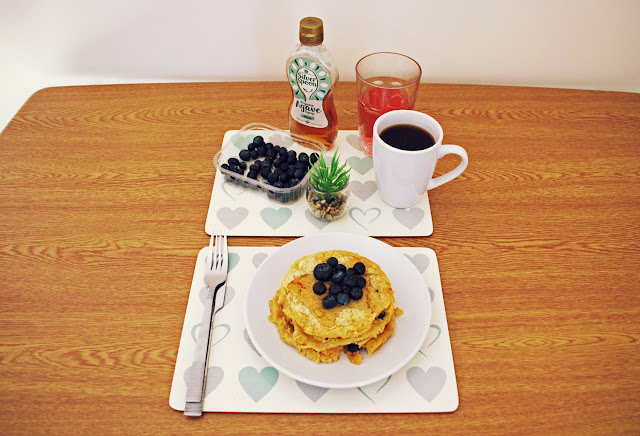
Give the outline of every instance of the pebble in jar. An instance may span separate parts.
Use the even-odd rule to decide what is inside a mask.
[[[289,107],[289,129],[293,133],[305,136],[322,142],[328,149],[332,148],[338,132],[337,114],[333,100],[333,92],[338,79],[338,71],[330,54],[323,42],[323,22],[319,18],[308,17],[301,20],[299,34],[300,43],[296,47],[293,53],[288,59],[286,65],[287,76],[292,90],[292,101]]]

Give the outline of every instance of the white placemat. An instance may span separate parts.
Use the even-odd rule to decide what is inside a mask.
[[[332,155],[336,149],[352,168],[350,182],[351,193],[346,214],[338,220],[329,223],[317,219],[310,213],[304,194],[293,204],[282,204],[268,198],[263,192],[246,188],[224,180],[224,176],[217,171],[214,183],[205,226],[206,233],[210,234],[216,228],[230,236],[303,236],[322,231],[339,232],[348,232],[372,236],[429,236],[434,232],[427,191],[416,205],[407,209],[396,209],[385,204],[376,188],[373,166],[373,158],[364,155],[359,148],[358,131],[339,131],[334,149],[327,154]],[[229,139],[236,131],[227,131],[223,140],[223,148]]]
[[[432,302],[432,314],[429,333],[424,344],[418,353],[405,367],[386,379],[374,384],[353,389],[325,389],[298,382],[279,372],[268,364],[254,349],[245,330],[243,316],[246,291],[256,269],[264,259],[279,247],[229,247],[230,269],[227,280],[226,305],[215,315],[208,382],[203,411],[214,412],[326,413],[400,413],[451,412],[458,408],[458,392],[436,254],[430,248],[397,248],[410,259],[422,274],[428,286]],[[184,410],[186,388],[185,373],[190,370],[207,287],[203,280],[206,252],[204,247],[198,256],[192,281],[169,400],[170,406],[177,410]],[[401,315],[396,322],[401,323]]]

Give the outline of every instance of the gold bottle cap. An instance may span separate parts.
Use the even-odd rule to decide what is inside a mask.
[[[320,45],[323,41],[323,23],[321,19],[314,17],[305,17],[300,22],[300,27],[299,34],[300,42],[305,45]]]

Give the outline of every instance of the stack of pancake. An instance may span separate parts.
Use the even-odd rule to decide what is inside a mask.
[[[338,360],[342,351],[346,353],[352,363],[360,364],[362,360],[361,349],[365,349],[369,355],[378,349],[393,333],[395,322],[395,316],[401,313],[401,309],[394,308],[395,303],[393,290],[386,275],[377,264],[358,254],[340,250],[321,252],[299,259],[289,268],[274,298],[269,302],[271,313],[268,318],[277,328],[281,338],[284,342],[295,347],[304,356],[318,363],[326,363]],[[322,302],[324,295],[316,295],[312,289],[316,280],[313,274],[315,266],[325,262],[332,256],[342,264],[349,268],[358,262],[364,263],[366,270],[365,275],[366,285],[363,289],[363,297],[356,301],[352,300],[346,305],[338,305],[330,309],[324,308]]]

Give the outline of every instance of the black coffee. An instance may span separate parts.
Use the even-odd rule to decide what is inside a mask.
[[[417,151],[427,149],[435,144],[435,140],[429,132],[417,126],[405,124],[399,124],[386,127],[380,134],[380,138],[387,144],[398,149],[410,151]]]

